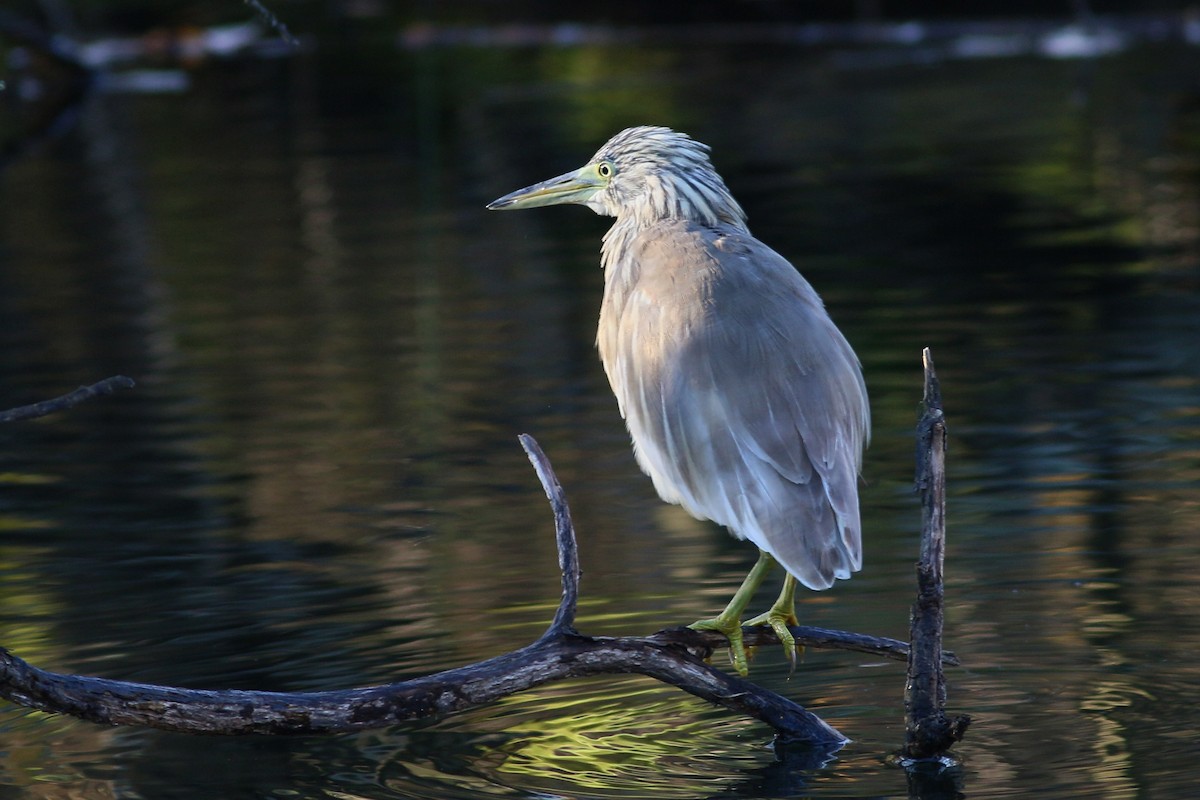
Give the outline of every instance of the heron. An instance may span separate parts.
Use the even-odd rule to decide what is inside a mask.
[[[486,206],[494,211],[576,203],[616,220],[601,240],[604,285],[596,343],[603,366],[631,438],[636,460],[664,501],[679,505],[696,518],[713,521],[757,546],[760,557],[726,607],[717,616],[692,623],[692,629],[718,631],[727,638],[733,667],[743,676],[749,673],[741,619],[755,592],[777,562],[786,572],[781,593],[768,611],[745,622],[746,626],[770,625],[783,645],[794,670],[798,648],[788,625],[796,625],[795,596],[798,583],[818,591],[862,568],[862,550],[858,487],[864,450],[869,442],[870,412],[860,362],[812,287],[790,262],[750,234],[743,210],[712,165],[708,146],[667,127],[639,126],[618,132],[581,168],[504,195]]]

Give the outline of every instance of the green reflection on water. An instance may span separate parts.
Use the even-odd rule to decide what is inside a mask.
[[[504,757],[493,767],[499,775],[525,775],[532,786],[545,790],[570,791],[571,786],[594,790],[601,795],[620,796],[632,790],[659,796],[689,796],[696,780],[720,780],[729,768],[731,758],[751,766],[771,761],[765,735],[755,742],[752,723],[727,719],[671,690],[641,682],[607,681],[601,688],[572,683],[537,691],[501,705],[497,713],[519,715],[504,725],[506,740],[498,752]]]

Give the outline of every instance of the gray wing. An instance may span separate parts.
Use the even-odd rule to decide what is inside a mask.
[[[720,232],[675,222],[655,227],[634,241],[622,263],[609,265],[599,341],[602,358],[632,436],[639,462],[666,501],[678,503],[694,515],[716,521],[775,556],[792,575],[811,588],[821,589],[861,568],[862,556],[857,485],[863,450],[869,438],[869,408],[858,360],[811,287],[785,259],[744,232]]]

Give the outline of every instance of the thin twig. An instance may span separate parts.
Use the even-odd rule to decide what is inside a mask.
[[[255,14],[277,33],[284,42],[296,48],[300,43],[291,33],[286,25],[270,10],[257,0],[244,0],[245,4],[253,10]]]
[[[817,649],[833,649],[859,652],[901,662],[907,662],[911,644],[897,639],[809,626],[788,626],[797,644]],[[707,650],[712,651],[727,646],[727,639],[720,633],[709,631],[699,631],[684,627],[667,629],[654,634],[655,638],[668,639],[698,651]],[[743,627],[744,646],[748,647],[775,646],[782,644],[770,626]],[[959,666],[961,662],[954,652],[944,649],[941,654],[942,665]]]
[[[125,376],[117,375],[87,386],[83,386],[65,395],[52,399],[0,412],[0,423],[19,421],[37,418],[70,408],[99,396],[114,394],[117,390],[132,388],[136,382]]]

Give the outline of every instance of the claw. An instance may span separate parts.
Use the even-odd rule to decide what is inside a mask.
[[[697,630],[709,630],[721,633],[729,640],[729,651],[731,663],[740,676],[746,677],[749,671],[748,660],[751,654],[745,646],[742,631],[741,615],[752,596],[775,561],[769,554],[760,551],[759,560],[726,608],[716,617],[695,622],[688,627]],[[797,644],[788,626],[798,626],[794,602],[797,580],[788,573],[785,578],[782,590],[778,598],[768,611],[746,622],[747,627],[769,625],[783,645],[790,664],[789,677],[794,674],[798,661],[798,656],[804,652],[803,646]]]
[[[789,625],[799,625],[795,612],[794,597],[796,586],[796,580],[789,574],[785,578],[783,588],[777,600],[768,611],[748,621],[746,626],[770,625],[783,646],[789,661],[789,678],[795,673],[798,653],[803,653],[803,647],[797,644],[789,629]]]
[[[747,604],[775,562],[768,553],[760,551],[759,558],[727,606],[717,617],[698,621],[687,627],[697,630],[713,630],[725,635],[728,640],[731,663],[740,676],[745,677],[749,674],[748,656],[744,643],[740,619]]]
[[[803,651],[803,646],[797,644],[790,630],[788,625],[798,625],[798,620],[794,613],[781,615],[777,613],[777,609],[773,609],[746,622],[747,627],[763,625],[769,625],[783,646],[789,661],[789,679],[794,673],[798,662],[797,655]]]
[[[724,618],[722,615],[717,617],[698,621],[687,626],[694,630],[709,630],[719,632],[729,640],[729,656],[731,664],[737,673],[742,677],[747,677],[749,672],[747,651],[745,647],[740,620]]]

